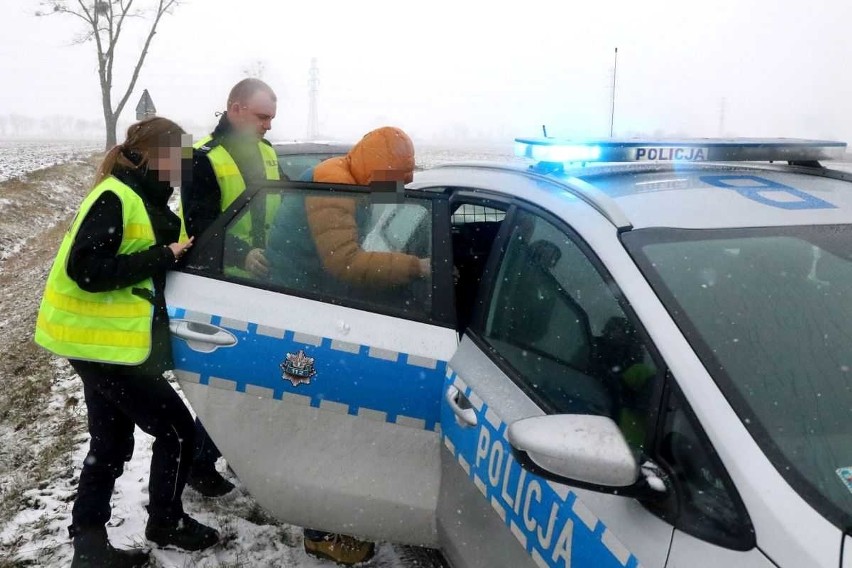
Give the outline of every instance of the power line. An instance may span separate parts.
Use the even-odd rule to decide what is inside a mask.
[[[611,106],[610,129],[610,138],[613,138],[614,126],[615,100],[616,92],[617,61],[618,51],[617,47],[615,48],[614,63],[612,80],[611,99]]]
[[[314,140],[318,138],[319,134],[318,105],[319,81],[319,70],[316,58],[312,58],[309,73],[309,110],[307,136],[308,140]]]

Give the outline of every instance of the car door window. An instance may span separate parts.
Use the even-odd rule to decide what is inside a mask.
[[[572,236],[548,221],[529,212],[521,211],[517,215],[497,273],[493,294],[478,332],[491,348],[514,372],[517,381],[547,409],[556,413],[594,414],[610,417],[618,423],[629,443],[636,449],[644,449],[652,409],[650,401],[657,383],[657,369],[642,337],[622,307],[608,282]]]
[[[280,170],[288,179],[296,181],[302,179],[302,176],[311,168],[328,159],[342,155],[341,153],[327,153],[284,154],[278,154],[278,159]]]
[[[719,458],[678,389],[673,384],[668,397],[662,422],[663,427],[656,454],[672,475],[676,504],[670,504],[662,516],[674,524],[679,530],[717,545],[739,550],[749,550],[755,546],[754,530],[743,504]]]
[[[480,299],[478,298],[481,280],[494,243],[506,216],[505,205],[499,207],[470,203],[457,203],[453,206],[450,222],[453,262],[453,270],[456,306],[457,329],[462,332],[467,328]]]
[[[432,254],[432,201],[410,198],[388,201],[387,197],[364,191],[352,192],[282,188],[275,190],[260,190],[225,227],[223,263],[223,274],[249,283],[332,302],[366,305],[371,309],[426,318],[430,314],[432,297],[430,261]],[[247,259],[260,251],[268,266],[268,271],[260,271]]]
[[[465,203],[454,210],[451,219],[452,226],[458,226],[473,223],[493,223],[502,221],[505,217],[505,211],[491,207],[480,205]]]

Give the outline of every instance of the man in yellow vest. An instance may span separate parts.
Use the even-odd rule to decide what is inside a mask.
[[[181,189],[181,213],[186,233],[184,237],[198,237],[253,183],[279,180],[281,176],[276,154],[270,143],[264,138],[277,112],[277,97],[269,85],[259,79],[244,79],[235,85],[229,93],[226,109],[214,131],[194,145],[191,179],[185,182]],[[250,278],[266,278],[270,266],[264,254],[266,225],[275,213],[275,204],[264,202],[253,206],[251,213],[228,231],[225,248],[224,269],[227,274]],[[220,454],[200,422],[196,420],[196,451],[195,460],[188,484],[204,495],[212,497],[224,495],[234,486],[216,471],[215,464]]]
[[[258,79],[245,79],[234,85],[228,97],[227,108],[213,132],[194,145],[192,177],[181,189],[181,215],[184,219],[187,236],[199,237],[252,183],[279,180],[281,176],[276,153],[265,137],[277,112],[277,97],[269,85]],[[254,212],[230,231],[230,241],[226,247],[226,268],[236,268],[238,275],[264,277],[268,274],[268,263],[263,254],[265,226],[264,218],[273,212],[264,212],[258,215]]]

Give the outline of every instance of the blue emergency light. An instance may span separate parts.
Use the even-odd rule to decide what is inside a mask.
[[[652,139],[646,140],[620,139],[564,140],[549,138],[516,138],[515,143],[515,152],[517,156],[530,159],[539,164],[557,164],[599,162],[603,163],[628,162],[731,162],[754,161],[808,163],[844,158],[847,144],[843,142],[784,138],[764,139]]]

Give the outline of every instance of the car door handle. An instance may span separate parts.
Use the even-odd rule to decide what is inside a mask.
[[[448,387],[445,397],[450,408],[455,415],[457,423],[461,426],[466,427],[476,426],[478,422],[476,411],[471,407],[469,402],[456,387],[452,385]]]
[[[212,352],[221,347],[230,347],[237,343],[236,337],[228,331],[219,327],[207,324],[182,320],[170,321],[170,330],[173,335],[186,341],[190,348],[196,351],[206,353]]]

